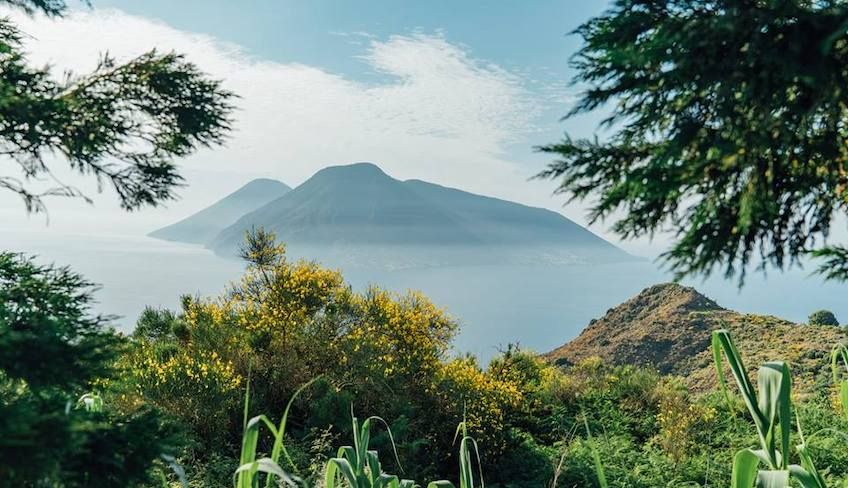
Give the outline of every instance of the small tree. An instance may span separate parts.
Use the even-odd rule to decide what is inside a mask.
[[[839,326],[839,322],[835,316],[831,311],[827,310],[819,310],[812,313],[808,318],[808,324],[813,325]]]

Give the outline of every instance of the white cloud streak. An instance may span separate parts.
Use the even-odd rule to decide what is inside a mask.
[[[368,84],[315,66],[271,61],[254,57],[238,46],[204,35],[184,32],[163,23],[113,10],[77,11],[60,20],[28,16],[9,10],[0,12],[11,17],[26,35],[25,47],[33,63],[50,65],[58,72],[69,70],[81,73],[90,71],[104,51],[123,61],[152,49],[180,52],[212,76],[224,80],[225,87],[240,95],[234,133],[226,147],[203,151],[181,162],[190,185],[183,192],[184,200],[169,205],[170,213],[157,210],[141,212],[158,223],[189,213],[255,176],[272,176],[295,186],[326,165],[357,161],[372,161],[397,178],[418,178],[503,197],[527,201],[527,171],[509,161],[506,148],[534,131],[541,106],[521,76],[474,57],[468,49],[449,42],[442,34],[397,35],[383,40],[365,36],[361,60],[379,81]],[[100,198],[92,213],[115,212],[114,199]],[[53,210],[53,222],[62,222],[61,209]],[[547,198],[547,190],[532,189]]]

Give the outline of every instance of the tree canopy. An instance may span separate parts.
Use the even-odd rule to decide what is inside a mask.
[[[812,313],[808,318],[808,323],[811,325],[822,325],[837,326],[839,325],[839,321],[831,311],[827,310],[819,310]]]
[[[710,274],[718,267],[729,277],[739,272],[740,283],[748,266],[785,268],[810,253],[828,258],[827,278],[848,278],[848,250],[825,242],[836,216],[848,210],[848,2],[808,0],[617,0],[610,10],[580,26],[575,32],[586,42],[571,62],[577,72],[574,82],[586,90],[568,117],[598,109],[613,109],[603,123],[612,133],[606,140],[566,139],[540,149],[559,157],[539,177],[560,180],[558,191],[575,199],[592,199],[590,220],[614,218],[613,230],[625,239],[670,231],[676,238],[662,259],[677,276]]]
[[[221,83],[208,77],[179,54],[151,51],[122,64],[104,54],[93,73],[58,76],[47,69],[29,66],[21,44],[22,34],[9,19],[0,19],[0,152],[5,158],[4,167],[13,164],[18,168],[0,172],[0,188],[17,193],[23,199],[28,213],[46,210],[43,197],[52,195],[88,198],[74,186],[59,181],[51,167],[56,159],[66,161],[74,172],[95,177],[99,185],[108,184],[116,191],[122,208],[131,210],[173,199],[175,190],[182,182],[173,158],[187,156],[200,147],[221,144],[230,128],[233,94],[222,88]],[[40,12],[53,16],[61,16],[67,7],[62,0],[2,0],[6,4],[22,8],[30,13]],[[44,189],[44,180],[56,183]]]

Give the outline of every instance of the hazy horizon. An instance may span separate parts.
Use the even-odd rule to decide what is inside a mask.
[[[566,197],[552,194],[555,182],[531,180],[551,159],[533,148],[556,141],[566,132],[577,137],[605,136],[597,127],[603,113],[562,121],[582,88],[567,84],[573,73],[567,62],[578,46],[578,38],[566,34],[605,8],[608,2],[548,2],[532,10],[508,3],[482,9],[438,1],[405,17],[405,5],[379,1],[358,9],[325,1],[305,3],[263,1],[234,13],[229,2],[136,2],[112,0],[95,2],[94,7],[75,6],[64,19],[55,20],[2,7],[0,13],[9,16],[25,33],[24,44],[35,64],[50,64],[56,71],[89,71],[105,48],[120,61],[154,48],[178,51],[239,95],[234,130],[224,148],[202,150],[179,163],[187,186],[179,190],[180,200],[130,213],[120,210],[110,190],[98,195],[95,182],[59,169],[57,176],[95,198],[94,206],[75,199],[48,198],[48,214],[27,215],[21,202],[11,192],[0,192],[0,241],[7,248],[39,254],[44,260],[70,265],[104,287],[100,295],[105,312],[125,315],[124,325],[146,304],[175,306],[180,293],[215,293],[238,274],[239,265],[200,248],[158,243],[144,236],[195,213],[256,178],[272,178],[295,188],[324,167],[360,161],[373,162],[394,178],[419,180],[554,211],[646,262],[623,277],[606,271],[593,282],[580,272],[547,270],[538,289],[501,287],[501,293],[525,293],[514,313],[533,311],[525,321],[537,320],[537,330],[509,322],[505,307],[487,312],[468,289],[464,298],[454,294],[455,277],[443,269],[398,273],[358,273],[349,277],[358,287],[371,282],[395,288],[421,288],[469,325],[467,334],[480,333],[486,320],[497,320],[502,333],[485,337],[500,344],[515,339],[505,327],[528,334],[527,343],[552,347],[573,336],[592,318],[654,282],[669,279],[652,261],[668,248],[668,234],[624,242],[609,230],[610,221],[587,224],[588,202],[565,204]],[[748,286],[738,291],[736,279],[710,278],[702,289],[726,307],[802,320],[814,308],[828,308],[848,317],[837,287],[795,268],[785,273],[771,271],[767,278],[751,271]],[[485,297],[487,279],[529,279],[538,274],[506,270],[503,275],[473,267],[463,269],[480,288],[476,293]],[[837,217],[832,240],[846,241],[845,218]],[[490,25],[485,29],[469,15],[456,15],[455,8],[474,10]],[[134,270],[145,277],[135,284],[128,277]],[[120,258],[112,246],[130,245]]]

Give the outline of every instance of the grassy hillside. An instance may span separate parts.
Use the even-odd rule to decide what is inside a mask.
[[[692,391],[703,392],[715,387],[716,377],[710,351],[710,335],[713,330],[725,328],[731,331],[746,361],[746,365],[752,372],[764,361],[781,359],[789,362],[793,370],[793,377],[801,392],[809,391],[827,381],[829,352],[835,344],[846,338],[839,327],[798,324],[772,316],[741,313],[726,309],[691,288],[669,283],[652,286],[620,305],[609,310],[603,317],[593,320],[577,338],[546,354],[545,358],[559,365],[575,364],[596,355],[618,365],[655,366],[661,373],[681,376]]]

